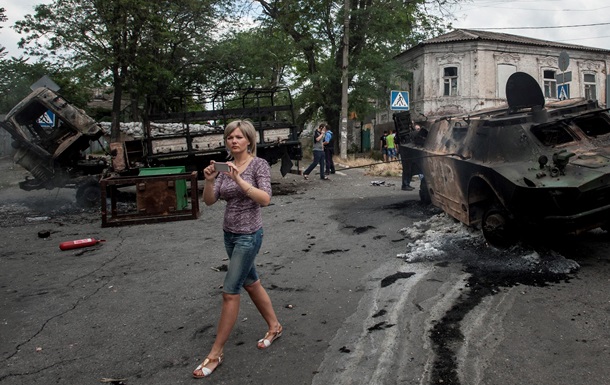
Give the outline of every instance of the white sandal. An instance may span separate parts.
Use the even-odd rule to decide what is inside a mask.
[[[223,354],[222,354],[216,358],[207,357],[192,373],[194,378],[202,378],[206,377],[210,375],[220,366],[223,361]],[[206,365],[210,363],[215,363],[213,362],[218,362],[217,366],[213,369],[206,368]]]
[[[264,337],[264,338],[259,340],[257,344],[258,349],[265,349],[269,347],[276,340],[282,336],[283,330],[283,328],[280,324],[280,327],[274,332],[267,332]]]

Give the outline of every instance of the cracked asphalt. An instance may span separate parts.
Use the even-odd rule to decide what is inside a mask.
[[[225,350],[225,361],[209,379],[195,380],[189,375],[211,347],[219,314],[225,255],[222,243],[222,204],[202,208],[198,220],[102,228],[99,210],[77,208],[72,190],[21,192],[15,184],[25,173],[5,159],[0,162],[0,229],[4,235],[0,238],[0,384],[97,384],[104,379],[127,384],[188,384],[207,381],[222,384],[427,384],[441,380],[446,384],[610,384],[609,316],[610,312],[608,237],[600,232],[556,243],[556,249],[579,266],[579,270],[559,280],[534,285],[520,281],[494,286],[490,295],[477,298],[456,322],[460,337],[447,347],[452,375],[434,369],[443,364],[430,332],[478,287],[472,277],[479,277],[469,261],[491,255],[498,257],[475,240],[451,241],[441,257],[408,261],[403,255],[416,241],[401,231],[440,213],[418,203],[417,191],[401,192],[399,178],[368,177],[360,169],[339,171],[328,183],[312,177],[308,182],[297,176],[274,177],[272,205],[264,209],[265,238],[257,263],[262,282],[270,294],[286,332],[268,351],[256,350],[256,341],[264,335],[266,326],[247,296],[243,296],[239,319]],[[106,240],[93,247],[60,251],[59,242],[90,237]],[[370,182],[382,179],[385,185],[375,186]],[[516,265],[517,256],[505,264]]]

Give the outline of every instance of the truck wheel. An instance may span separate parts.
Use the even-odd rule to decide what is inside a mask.
[[[515,244],[517,240],[516,231],[508,214],[505,210],[496,208],[491,208],[484,213],[481,226],[483,234],[488,243],[496,247],[505,248]]]
[[[76,199],[78,204],[83,207],[92,207],[100,205],[101,193],[101,188],[98,182],[88,182],[78,187],[76,194]]]

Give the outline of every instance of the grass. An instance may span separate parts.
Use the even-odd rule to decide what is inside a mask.
[[[402,174],[402,167],[400,161],[396,161],[384,163],[378,160],[371,158],[365,158],[350,156],[345,160],[339,158],[336,155],[333,159],[337,170],[348,167],[355,168],[353,167],[363,168],[365,172],[365,175],[381,177],[400,177]]]

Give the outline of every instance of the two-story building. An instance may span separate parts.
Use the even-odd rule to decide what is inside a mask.
[[[463,29],[458,29],[448,33],[422,42],[394,57],[404,69],[407,81],[403,81],[399,88],[409,93],[409,108],[414,121],[423,121],[435,116],[466,112],[501,105],[506,102],[505,88],[508,77],[515,72],[525,72],[536,78],[548,101],[560,98],[584,98],[598,100],[601,105],[608,105],[608,72],[610,65],[610,50],[560,43],[501,33]],[[379,137],[378,131],[393,128],[390,102],[388,97],[387,106],[376,115],[375,138]]]

